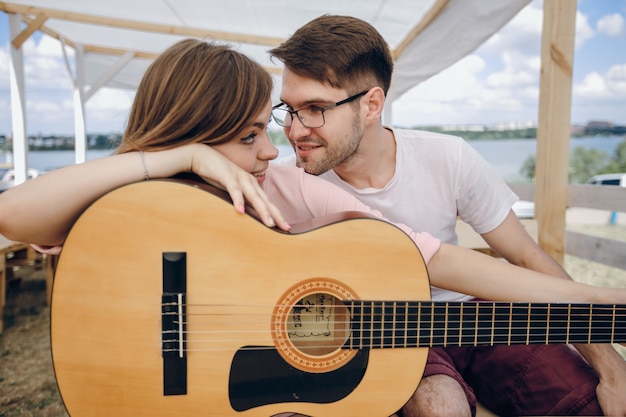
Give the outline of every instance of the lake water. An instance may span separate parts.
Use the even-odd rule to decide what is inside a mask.
[[[511,181],[523,179],[519,172],[527,157],[536,155],[536,140],[532,139],[514,139],[510,140],[477,140],[468,142],[487,160],[506,181]],[[603,151],[612,156],[620,143],[626,139],[622,136],[614,136],[610,137],[591,137],[571,138],[570,143],[570,152],[577,147],[581,147]]]
[[[520,180],[521,176],[519,172],[525,160],[530,156],[536,154],[536,140],[530,139],[513,139],[511,140],[473,140],[469,142],[496,170],[506,181]],[[28,156],[29,166],[42,171],[50,170],[74,163],[74,151],[31,151]],[[625,139],[621,135],[612,137],[594,137],[572,138],[570,142],[570,150],[577,147],[594,148],[612,155],[619,143]],[[90,150],[87,154],[87,160],[95,159],[110,154],[112,151]],[[291,148],[284,146],[279,147],[281,156],[291,154]]]

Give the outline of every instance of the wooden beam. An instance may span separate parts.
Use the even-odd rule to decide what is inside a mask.
[[[85,44],[83,46],[85,53],[103,54],[117,56],[122,56],[128,53],[132,53],[135,58],[150,60],[156,59],[160,54],[158,53],[109,47],[95,45]],[[39,30],[47,35],[60,41],[62,40],[65,44],[75,49],[77,44],[74,40],[63,37],[55,31],[48,28],[42,24],[38,26],[35,30]],[[282,68],[278,67],[275,67],[263,66],[269,73],[278,75],[282,74]],[[26,16],[22,15],[22,19],[29,27],[34,26],[33,23],[37,19],[32,19]],[[8,3],[0,2],[0,11],[12,8],[6,5]],[[47,19],[49,16],[45,15]]]
[[[589,235],[583,233],[567,230],[566,235],[565,245],[568,254],[586,259],[616,268],[618,268],[626,270],[626,257],[623,256],[626,251],[626,242],[619,240]]]
[[[526,183],[508,183],[508,185],[511,189],[520,199],[520,200],[533,201],[535,200],[534,191],[534,184]]]
[[[591,185],[573,184],[568,187],[568,206],[573,207],[581,207],[602,210],[622,212],[626,213],[626,188],[618,186],[605,186]]]
[[[425,28],[429,26],[448,4],[450,0],[437,0],[418,23],[399,44],[395,49],[391,51],[393,59],[396,60],[403,52],[406,48]]]
[[[570,184],[567,189],[567,207],[573,207],[588,208],[607,211],[616,211],[626,213],[626,188],[617,186],[604,186],[580,184]],[[535,185],[528,183],[507,183],[513,192],[519,196],[521,200],[534,201]]]
[[[36,31],[42,26],[48,18],[46,14],[41,11],[28,25],[25,29],[16,36],[12,41],[12,45],[18,50],[26,40]]]
[[[127,29],[202,38],[211,38],[217,40],[266,46],[277,46],[283,42],[283,38],[261,36],[239,33],[235,33],[211,30],[207,29],[172,25],[167,25],[100,16],[71,12],[66,12],[52,9],[28,6],[5,2],[0,2],[0,10],[4,10],[8,13],[13,13],[25,15],[36,15],[40,13],[45,13],[49,18],[72,21],[81,23]]]
[[[155,59],[159,54],[157,53],[141,51],[131,51],[127,49],[116,48],[93,45],[84,45],[85,52],[112,55],[117,55],[121,56],[129,52],[134,54],[136,58]],[[37,27],[37,29],[49,36],[58,40],[75,49],[77,44],[74,40],[62,36],[59,33],[44,26]],[[30,26],[34,19],[25,16],[21,16],[23,21]]]
[[[546,253],[562,264],[564,256],[565,214],[567,199],[571,106],[572,71],[577,4],[576,0],[545,0],[543,6],[543,18],[539,107],[537,138],[536,178],[535,195],[536,207],[535,211],[539,229],[538,238],[539,244]]]

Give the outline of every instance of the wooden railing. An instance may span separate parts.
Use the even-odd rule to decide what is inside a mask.
[[[626,241],[590,235],[565,229],[564,253],[587,259],[610,266],[626,270]],[[578,207],[626,213],[626,188],[615,186],[599,186],[570,184],[568,190],[567,207]],[[530,184],[508,184],[522,200],[534,201],[534,186]]]
[[[9,240],[0,235],[0,333],[3,333],[4,324],[3,320],[7,289],[10,282],[13,278],[13,268],[28,265],[34,264],[40,256],[30,245]]]

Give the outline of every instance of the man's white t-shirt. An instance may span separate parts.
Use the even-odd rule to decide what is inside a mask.
[[[455,232],[457,215],[480,234],[494,230],[505,218],[518,198],[483,157],[460,137],[418,130],[392,129],[396,142],[396,173],[385,187],[380,189],[369,188],[357,189],[346,183],[332,170],[320,176],[348,191],[368,206],[379,211],[390,221],[405,224],[417,232],[426,231],[444,243],[458,244],[458,237]],[[432,299],[438,301],[464,300],[470,298],[463,294],[432,287]],[[286,165],[295,165],[295,156],[280,159],[279,164]]]

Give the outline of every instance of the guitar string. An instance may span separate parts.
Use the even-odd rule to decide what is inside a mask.
[[[547,327],[537,327],[532,330],[542,331],[528,336],[525,332],[519,333],[509,331],[504,333],[493,333],[490,328],[479,328],[477,333],[473,331],[459,334],[434,334],[427,329],[418,330],[413,328],[410,333],[399,335],[392,329],[366,329],[359,335],[345,329],[346,337],[336,337],[338,341],[346,341],[351,338],[357,341],[372,341],[372,344],[393,347],[403,343],[404,339],[417,343],[421,346],[435,345],[442,346],[463,344],[472,345],[469,341],[480,339],[481,344],[491,345],[487,340],[494,341],[493,336],[501,344],[545,344],[541,341],[556,343],[563,341],[562,343],[584,343],[586,339],[579,339],[586,336],[590,333],[585,329],[581,332],[564,331],[564,328],[555,328],[547,334],[543,332]],[[252,334],[267,335],[284,335],[286,332],[268,330],[251,330],[240,329],[236,330],[211,330],[189,331],[182,332],[192,338],[185,341],[192,344],[241,343],[241,338],[223,338],[226,334],[248,335]],[[604,343],[615,340],[615,330],[623,335],[626,327],[621,326],[616,329],[603,329],[593,332],[594,340]],[[221,338],[200,339],[193,336],[205,336],[207,335],[219,335]],[[180,333],[176,331],[167,331],[162,334],[175,336]],[[332,347],[337,348],[337,344],[327,345],[319,343],[318,347]],[[178,337],[167,339],[167,342],[178,342]],[[326,338],[334,336],[318,336],[318,338]],[[389,345],[385,340],[394,340]],[[442,333],[444,329],[433,329]],[[502,343],[505,339],[510,343]]]
[[[352,345],[357,351],[359,347],[368,348],[396,349],[401,348],[447,347],[468,346],[491,346],[504,345],[511,346],[534,345],[564,344],[575,343],[587,344],[587,341],[535,341],[525,342],[527,341],[507,342],[505,339],[492,341],[487,339],[482,339],[475,341],[471,340],[461,341],[444,341],[424,339],[416,340],[409,340],[406,345],[402,339],[396,342],[390,342],[383,340],[376,340],[372,342],[368,339],[361,344],[361,341],[352,339]],[[234,347],[245,350],[250,347],[241,344],[241,341],[232,341],[237,343],[216,343],[212,341],[204,343],[195,343],[183,342],[185,346],[184,351],[214,351],[233,350]],[[317,344],[313,347],[294,344],[292,346],[280,345],[284,348],[307,351],[307,349],[321,350],[325,353],[329,353],[333,351],[344,350],[350,347],[349,340],[342,345],[334,344]],[[179,348],[168,348],[163,350],[164,352],[171,351],[177,352]],[[276,348],[272,343],[268,343],[267,348],[271,349]],[[618,343],[605,341],[593,342],[589,343]],[[172,341],[178,343],[178,340]],[[253,349],[259,348],[255,346]]]
[[[390,344],[385,344],[373,346],[364,346],[364,348],[389,349],[415,349],[439,347],[459,347],[459,345],[454,343],[444,344],[432,344],[424,343],[417,346],[409,346]],[[535,345],[543,345],[564,344],[566,343],[546,343],[516,344],[496,343],[492,344],[486,343],[466,343],[461,346],[469,347],[510,346]],[[183,353],[204,352],[216,352],[233,351],[233,346],[224,346],[226,347],[202,348],[187,348],[183,349]],[[244,346],[236,349],[242,351],[265,351],[276,350],[275,346]],[[323,354],[331,353],[340,350],[348,350],[334,345],[328,346],[319,346],[319,349],[328,350]],[[167,353],[178,353],[180,350],[170,349],[163,349],[162,352]],[[359,346],[355,346],[352,350],[359,350]],[[320,356],[322,355],[309,354],[309,356]],[[305,349],[293,348],[296,350],[307,350]],[[600,343],[605,344],[605,342]]]
[[[461,344],[457,341],[444,341],[430,340],[425,337],[418,340],[411,340],[411,344],[406,345],[403,339],[397,342],[387,342],[376,339],[372,342],[368,337],[363,346],[365,348],[402,349],[407,348],[418,348],[456,346],[483,346],[506,345],[512,346],[519,345],[541,345],[558,344],[577,343],[588,344],[585,342],[569,341],[537,341],[513,343],[508,343],[504,341],[479,340],[474,342],[468,341]],[[226,346],[221,347],[213,340],[208,341],[185,341],[186,348],[182,351],[187,352],[222,351],[232,351],[234,346],[240,346],[241,340],[232,340],[237,345],[226,345],[228,341],[220,342]],[[293,348],[297,350],[318,349],[324,350],[328,353],[339,350],[344,350],[344,345],[332,344],[317,344],[313,347],[299,346],[294,344]],[[237,350],[275,350],[275,346],[242,346]],[[178,352],[178,349],[162,349],[163,352]],[[357,339],[353,344],[355,350],[358,350],[359,340]],[[209,343],[209,347],[197,347],[204,343]],[[602,341],[594,343],[618,343]],[[172,340],[175,344],[179,340]]]
[[[405,333],[404,337],[390,334],[397,331],[403,331],[403,327],[395,328],[384,328],[385,324],[391,324],[385,319],[390,316],[395,321],[398,314],[388,313],[374,313],[373,316],[381,317],[380,321],[374,319],[370,320],[372,328],[360,329],[361,332],[366,332],[361,337],[347,336],[345,340],[351,337],[360,345],[360,339],[366,340],[366,345],[373,344],[377,347],[388,348],[396,348],[397,342],[387,343],[385,339],[396,339],[401,341],[400,347],[406,346],[406,337],[419,346],[450,346],[458,345],[465,339],[472,339],[476,342],[468,344],[478,346],[477,337],[484,338],[497,331],[508,330],[506,334],[500,333],[494,336],[498,338],[507,337],[508,343],[497,343],[501,344],[510,344],[512,332],[523,330],[530,327],[534,331],[548,330],[548,326],[544,327],[533,324],[528,325],[528,313],[534,311],[538,315],[535,310],[550,309],[546,307],[539,307],[535,306],[529,309],[527,304],[519,304],[527,311],[513,314],[500,312],[496,312],[496,307],[510,306],[511,304],[501,304],[497,305],[487,303],[474,308],[465,309],[465,315],[457,314],[448,314],[446,319],[441,321],[435,320],[430,320],[431,327],[416,329],[408,329],[412,334]],[[545,337],[546,342],[559,338],[567,343],[571,340],[576,343],[575,337],[589,334],[589,326],[595,322],[584,319],[593,316],[597,319],[603,317],[619,317],[624,315],[616,313],[617,305],[612,306],[610,312],[597,312],[609,308],[605,305],[594,305],[582,307],[577,306],[573,307],[587,311],[592,308],[590,313],[579,313],[571,314],[572,307],[558,306],[552,308],[553,313],[538,322],[545,321],[549,322],[551,331]],[[227,331],[221,330],[204,330],[186,331],[185,333],[191,335],[199,335],[224,333],[268,334],[267,330],[240,330]],[[593,331],[594,335],[599,338],[610,334],[610,340],[614,340],[615,331],[620,332],[624,326],[615,326],[613,320],[613,326],[609,328],[602,327]],[[541,333],[532,333],[530,335],[526,332],[512,336],[521,341],[513,344],[526,344],[531,343],[530,336],[533,344],[540,343],[535,338],[544,338]],[[186,316],[260,316],[268,316],[264,313],[249,314],[249,312],[243,313],[193,313],[187,312]],[[456,330],[455,325],[460,325],[459,330],[460,334],[454,336],[454,331],[450,332],[452,336],[452,341],[448,342],[448,338],[432,332],[441,332],[445,330],[435,326],[442,323]],[[560,320],[556,320],[551,316],[560,316],[564,314],[553,311],[561,308],[567,308],[568,312],[567,319],[560,324],[567,324],[563,327],[559,327]],[[483,316],[492,317],[492,326],[476,327],[476,320]],[[412,316],[432,315],[433,304],[424,304],[428,306],[421,312],[417,306],[418,312],[409,314]],[[195,339],[186,341],[186,343],[199,344],[216,343],[216,339],[201,340]],[[353,322],[349,320],[334,320],[327,323],[341,325],[347,328]],[[189,304],[188,307],[241,307],[227,304],[213,305],[195,305]],[[341,349],[336,343],[331,345],[317,344],[316,347],[322,349]],[[462,323],[469,321],[474,331],[470,334],[464,331]],[[419,316],[417,321],[410,320],[398,321],[406,327],[419,322]],[[525,316],[523,320],[512,320],[511,315]],[[192,349],[187,348],[186,351],[213,350],[216,348]],[[370,308],[370,305],[357,303],[358,308]],[[464,316],[469,315],[473,320],[460,320]],[[491,345],[493,341],[493,335],[489,344],[481,341],[480,345]],[[419,334],[420,331],[431,332],[428,336]],[[527,326],[511,326],[512,323],[516,324],[523,323]],[[293,305],[281,305],[285,308],[293,308]],[[219,340],[220,343],[227,343],[229,339]],[[576,328],[577,322],[586,326]],[[506,319],[498,319],[497,316],[506,316]],[[310,308],[329,306],[314,306],[306,306]],[[171,331],[170,334],[178,334],[178,331]],[[269,307],[266,305],[255,305],[259,307]],[[450,316],[459,318],[459,320],[451,319]],[[232,342],[239,342],[239,339],[233,339]],[[506,326],[498,327],[505,322]],[[372,316],[371,312],[364,315]],[[199,323],[194,322],[193,328]],[[606,330],[610,333],[602,333]],[[172,341],[177,343],[178,339]],[[345,307],[343,304],[338,307]],[[270,330],[270,334],[274,332]]]
[[[357,307],[369,307],[373,305],[378,308],[385,302],[385,307],[389,307],[396,303],[398,307],[407,306],[411,308],[431,308],[459,307],[470,308],[475,307],[480,309],[507,308],[511,306],[526,309],[549,309],[560,308],[566,310],[570,307],[579,309],[600,308],[610,308],[614,306],[625,310],[626,304],[584,303],[574,303],[558,302],[554,303],[516,302],[494,302],[464,301],[456,302],[434,301],[391,301],[347,300],[332,305],[340,307],[349,307],[353,305]],[[330,304],[296,304],[290,303],[284,304],[276,303],[266,304],[263,303],[259,304],[245,304],[247,306],[259,306],[264,307],[271,306],[294,307],[326,307]],[[196,306],[223,307],[242,306],[243,304],[215,303],[183,303],[184,306]],[[161,305],[177,305],[177,302],[168,302]]]
[[[420,320],[429,323],[473,323],[487,320],[491,322],[493,317],[496,323],[515,324],[533,322],[548,321],[552,324],[561,321],[566,324],[587,323],[599,323],[613,317],[617,320],[622,320],[626,317],[626,313],[614,313],[610,311],[602,312],[595,311],[591,314],[573,314],[553,313],[549,314],[533,313],[529,317],[527,313],[516,313],[512,314],[500,313],[492,314],[487,312],[475,314],[437,314],[440,318],[430,319],[431,311],[424,311],[420,313],[409,313],[408,317],[416,317],[411,320],[404,320],[404,314],[382,313],[384,314],[372,313],[355,314],[354,316],[375,317],[374,322],[389,324],[393,321],[400,323],[414,323]],[[194,312],[187,311],[184,316],[191,317],[231,317],[236,316],[259,317],[277,316],[278,317],[289,316],[293,314],[272,314],[265,312]],[[349,323],[353,320],[332,320],[337,323]],[[162,316],[178,316],[176,312],[166,313]],[[318,315],[315,313],[301,314],[310,317]],[[345,313],[337,313],[340,315]]]
[[[366,346],[403,347],[406,339],[413,345],[425,346],[485,345],[501,344],[508,345],[581,343],[586,344],[587,338],[581,339],[587,333],[567,336],[567,332],[551,333],[547,339],[544,334],[532,334],[529,339],[525,334],[497,334],[494,339],[490,333],[454,335],[446,337],[441,334],[426,334],[414,333],[406,335],[385,334],[381,331],[373,331],[374,334],[366,333],[359,337],[351,334],[344,337],[337,337],[335,343],[328,344],[316,342],[315,348],[339,348],[337,342],[346,342],[353,339],[358,347],[363,340]],[[219,338],[201,339],[193,337],[184,341],[188,344],[198,345],[207,344],[242,344],[242,338]],[[197,336],[204,336],[208,334],[224,336],[226,334],[242,334],[247,335],[251,334],[272,335],[273,331],[234,331],[230,332],[218,331],[211,332],[186,332],[186,335]],[[594,332],[595,337],[589,342],[598,343],[617,343],[626,341],[623,337],[616,340],[612,331],[606,332]],[[166,341],[178,343],[179,339],[175,337]],[[305,341],[291,341],[296,345]]]
[[[403,346],[403,341],[406,339],[421,346],[452,346],[461,344],[466,345],[475,345],[510,344],[514,345],[535,344],[549,344],[578,343],[587,344],[586,339],[580,340],[570,334],[569,338],[564,337],[567,333],[551,334],[551,339],[547,339],[541,334],[531,335],[530,340],[523,334],[514,335],[510,340],[508,334],[498,334],[495,338],[496,343],[489,343],[494,341],[489,333],[477,335],[481,343],[472,343],[468,341],[477,341],[474,334],[465,334],[460,337],[456,336],[445,337],[441,335],[420,334],[402,335],[378,335],[348,336],[336,339],[345,343],[350,339],[358,341],[369,341],[377,347],[381,345],[389,347]],[[186,343],[199,344],[242,343],[240,338],[201,339],[194,338],[185,340]],[[610,332],[596,334],[599,338],[590,340],[593,343],[624,343],[625,339],[615,339]],[[314,347],[338,348],[337,343],[328,344],[316,343]],[[266,335],[273,332],[267,332],[253,331],[255,332],[237,332],[247,334],[259,333]],[[167,339],[167,342],[178,342],[178,338]],[[598,336],[611,336],[606,340]],[[393,340],[387,344],[386,340]],[[304,342],[299,340],[293,343]],[[224,332],[213,332],[219,334]]]
[[[540,324],[545,323],[551,327],[560,324],[565,328],[574,328],[589,324],[593,326],[611,328],[611,327],[619,329],[621,325],[626,327],[626,323],[618,323],[614,325],[606,319],[612,319],[613,315],[594,315],[592,320],[586,320],[582,318],[558,318],[530,319],[522,319],[518,320],[514,319],[504,318],[486,321],[479,319],[478,328],[521,328],[525,324],[533,328],[540,329]],[[435,326],[441,328],[452,328],[466,325],[474,327],[477,324],[475,319],[460,320],[448,317],[444,319],[436,319],[427,321],[422,317],[421,319],[409,320],[400,320],[396,317],[395,326],[391,326],[393,319],[377,319],[370,321],[376,325],[383,325],[384,328],[401,328],[405,325],[410,325],[420,323],[420,328],[430,328],[429,324],[445,326]],[[189,317],[211,318],[209,317],[224,317],[247,316],[251,318],[261,317],[267,317],[267,314],[223,314],[185,314]],[[353,324],[355,320],[345,319],[347,320],[336,319],[334,320],[323,321],[323,323],[331,323],[340,325]],[[266,320],[260,321],[248,320],[234,323],[251,323],[256,324],[264,322]],[[182,324],[199,323],[202,322],[198,320],[194,322],[187,320]],[[371,315],[363,315],[367,318]],[[181,322],[177,321],[174,323],[178,324]],[[481,325],[481,321],[485,323]]]
[[[596,315],[600,311],[607,311],[609,315],[621,315],[618,313],[626,314],[626,304],[590,304],[585,306],[569,305],[548,305],[544,307],[530,306],[526,303],[517,304],[483,305],[478,306],[463,304],[463,316],[479,314],[484,315],[521,315],[529,312],[539,314],[543,311],[553,312],[557,315],[566,313],[572,316]],[[235,308],[277,308],[281,307],[285,309],[313,309],[335,307],[350,310],[351,304],[327,305],[260,304],[181,304],[182,307],[195,309],[208,308],[222,308],[226,309]],[[423,312],[430,315],[432,310],[443,310],[450,307],[457,307],[460,313],[461,305],[431,304],[424,304],[397,306],[405,310]],[[379,305],[373,307],[369,304],[355,304],[354,307],[361,310],[375,311],[377,315],[391,316],[405,314],[399,313],[387,312],[388,308],[382,314],[378,312],[382,309]],[[162,303],[161,307],[178,307],[178,303]],[[446,310],[449,315],[461,315],[453,311]],[[519,309],[519,311],[511,313],[510,307]]]
[[[586,343],[588,335],[594,341],[606,341],[625,342],[625,328],[595,330],[591,333],[586,330],[578,332],[567,332],[565,328],[554,331],[546,332],[545,328],[536,329],[529,335],[521,329],[509,331],[505,328],[503,332],[493,331],[489,329],[481,329],[477,332],[472,331],[464,332],[456,332],[456,334],[446,335],[443,329],[433,329],[432,334],[428,334],[429,329],[423,329],[419,332],[409,329],[408,335],[394,334],[392,330],[385,331],[377,329],[351,332],[353,340],[378,339],[399,339],[403,338],[412,339],[416,338],[425,339],[440,339],[453,341],[463,340],[474,337],[481,338],[492,336],[499,340],[511,337],[518,343],[527,341],[558,340],[572,341],[572,343]],[[170,335],[176,337],[181,333],[188,337],[198,337],[209,336],[208,341],[215,341],[242,340],[237,337],[229,339],[224,337],[229,334],[244,335],[248,337],[255,335],[263,336],[267,335],[281,337],[285,334],[289,337],[293,336],[303,340],[310,339],[314,341],[318,338],[332,338],[332,335],[317,334],[313,335],[307,334],[267,330],[244,330],[231,331],[209,330],[174,332],[162,332],[164,337]],[[395,333],[402,332],[399,328]]]
[[[433,304],[422,302],[415,304],[397,305],[401,309],[410,311],[413,315],[421,313],[430,314],[434,309],[436,314],[441,314],[440,310],[446,311],[448,315],[460,315],[461,308],[463,308],[462,316],[479,315],[525,315],[529,312],[537,314],[544,312],[553,312],[557,315],[566,313],[572,316],[580,316],[601,314],[602,311],[606,311],[608,315],[614,315],[626,314],[626,304],[590,304],[582,306],[576,305],[563,305],[549,304],[545,306],[534,306],[529,307],[527,303],[475,305],[478,303],[462,304]],[[182,307],[195,309],[208,308],[221,308],[225,309],[238,308],[258,308],[313,309],[334,307],[348,310],[353,306],[349,304],[328,305],[266,304],[183,304]],[[387,316],[403,315],[404,311],[400,313],[386,312],[390,309],[387,305],[384,312],[380,313],[383,308],[379,305],[372,305],[367,303],[353,305],[356,309],[370,311],[374,310],[375,314]],[[162,303],[161,307],[178,307],[178,303]],[[458,309],[458,313],[449,309],[450,307]],[[176,314],[174,311],[169,314]]]
[[[420,332],[415,329],[410,333],[401,335],[395,334],[393,330],[375,329],[369,329],[359,336],[351,333],[336,340],[345,342],[352,338],[354,345],[359,346],[362,340],[368,346],[392,348],[405,346],[406,340],[417,347],[467,345],[471,346],[501,344],[507,345],[581,343],[586,343],[589,332],[585,329],[581,332],[564,331],[560,328],[554,329],[547,335],[542,331],[547,328],[534,328],[540,333],[533,333],[529,336],[524,332],[520,333],[508,332],[495,335],[496,344],[492,336],[492,329],[479,328],[477,334],[473,331],[445,337],[441,334],[432,334],[427,329]],[[206,331],[187,331],[185,336],[192,336],[184,342],[197,347],[191,350],[211,350],[211,348],[198,349],[197,346],[219,344],[242,343],[242,338],[223,338],[227,334],[242,334],[247,336],[251,334],[270,335],[277,333],[271,330],[240,330],[226,331],[222,330]],[[594,336],[590,341],[596,343],[613,343],[625,341],[623,337],[626,327],[620,326],[615,329],[603,329],[593,332]],[[342,348],[335,343],[330,344],[320,343],[315,346],[319,348],[337,349]],[[219,338],[202,339],[194,336],[202,337],[207,335],[219,335]],[[175,337],[167,341],[177,343],[179,338]],[[621,332],[622,339],[618,338]],[[175,335],[177,331],[169,334]],[[279,332],[282,336],[285,333]]]
[[[589,323],[591,318],[591,324],[597,323],[610,318],[620,319],[626,317],[626,306],[623,311],[611,307],[596,308],[591,312],[577,312],[567,309],[567,313],[555,311],[554,307],[546,314],[538,311],[528,310],[521,312],[497,312],[490,308],[483,311],[464,310],[463,314],[450,312],[446,314],[434,313],[438,316],[444,316],[444,319],[437,319],[423,320],[433,315],[433,311],[429,308],[406,314],[404,312],[397,314],[384,312],[370,311],[354,314],[358,316],[372,317],[372,321],[377,324],[388,324],[395,322],[411,324],[415,322],[423,321],[435,324],[443,323],[448,324],[467,323],[474,324],[478,321],[483,321],[487,318],[495,323],[506,323],[508,328],[510,324],[549,321],[550,325],[557,324],[561,321],[566,324],[571,325]],[[259,316],[267,317],[268,313],[264,311],[254,313],[248,312],[231,312],[227,311],[211,312],[197,312],[186,310],[185,316],[203,317],[223,316],[227,317],[238,316],[254,317]],[[344,324],[351,323],[350,319],[344,320],[333,320],[334,323]],[[260,307],[272,307],[268,306],[258,305],[254,306],[228,306],[237,308]],[[178,312],[164,312],[162,316],[177,316]],[[289,313],[271,314],[279,317],[293,315]],[[318,307],[326,308],[329,306],[306,306],[314,311]],[[316,312],[301,314],[307,316],[317,316]],[[196,307],[191,310],[200,310],[198,305],[188,305],[188,307]],[[403,320],[402,317],[417,317],[411,320]],[[346,313],[339,311],[336,315],[350,314],[348,310]],[[285,305],[284,308],[290,308],[295,307]],[[224,308],[223,304],[215,307]],[[208,304],[203,307],[212,307]]]
[[[257,329],[249,330],[241,329],[223,330],[186,330],[181,333],[190,335],[201,334],[228,334],[230,333],[239,334],[243,333],[248,334],[276,334],[291,333],[288,331],[284,332],[280,331]],[[589,330],[585,328],[575,329],[564,327],[558,327],[550,326],[549,335],[554,337],[567,335],[567,329],[570,329],[570,339],[583,334],[588,334]],[[478,327],[480,335],[484,334],[488,330],[494,330],[497,336],[503,336],[504,334],[497,331],[506,330],[511,330],[514,336],[526,335],[526,333],[515,333],[515,331],[525,331],[525,327],[514,328],[504,327]],[[617,326],[615,327],[604,327],[591,331],[595,335],[610,335],[614,330],[618,333],[626,331],[626,326]],[[393,329],[387,328],[346,329],[346,331],[367,333],[372,332],[383,332],[404,331],[404,327],[398,327]],[[446,331],[443,327],[439,328],[429,326],[418,329],[416,328],[408,328],[409,333],[418,331],[425,332],[432,330],[436,332],[442,332]],[[448,327],[448,338],[458,337],[458,334],[451,333],[450,329],[460,329],[455,327]],[[537,326],[531,326],[532,330],[539,331],[548,330],[548,326],[541,327]],[[175,330],[167,330],[162,332],[164,334],[177,334],[182,332]],[[460,330],[470,330],[473,335],[475,328],[468,327],[467,329]],[[542,333],[531,333],[531,337],[535,337]],[[462,335],[468,335],[471,333],[467,331]],[[441,337],[441,334],[435,334],[436,337]],[[553,330],[561,330],[562,332],[551,331]],[[340,332],[344,330],[337,330],[333,332]],[[580,330],[580,332],[572,331],[573,330]]]

